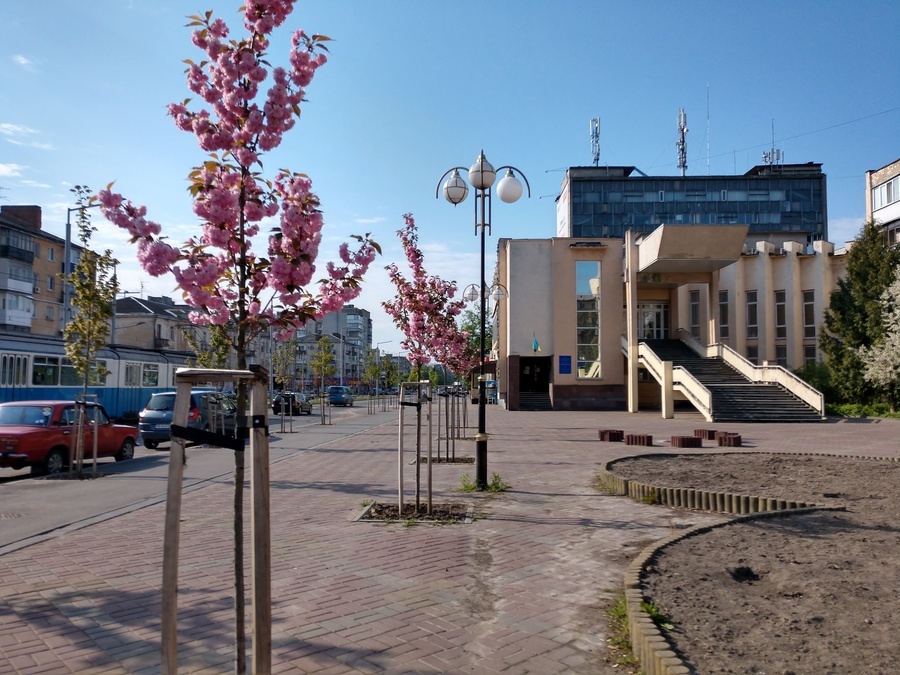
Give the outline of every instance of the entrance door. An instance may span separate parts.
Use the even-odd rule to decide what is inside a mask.
[[[668,303],[642,303],[637,306],[638,320],[638,339],[642,340],[665,339],[669,339],[669,307]]]
[[[523,357],[520,359],[519,374],[519,390],[523,393],[545,393],[549,392],[549,388],[552,358],[550,357]]]

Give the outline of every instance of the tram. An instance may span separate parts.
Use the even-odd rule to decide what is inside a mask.
[[[64,340],[49,336],[2,332],[0,336],[0,402],[27,400],[71,400],[84,391],[83,384],[71,363],[66,357]],[[153,393],[174,389],[175,370],[187,366],[188,353],[163,350],[148,350],[128,346],[114,345],[101,349],[95,360],[109,373],[102,379],[95,373],[90,378],[87,393],[95,396],[113,419],[135,419]]]

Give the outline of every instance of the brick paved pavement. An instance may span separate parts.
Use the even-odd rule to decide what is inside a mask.
[[[275,464],[272,471],[273,603],[273,671],[279,673],[617,673],[606,662],[604,607],[620,584],[626,564],[642,547],[679,527],[717,519],[711,516],[642,505],[596,492],[590,485],[599,462],[648,450],[597,441],[598,427],[653,434],[659,452],[670,450],[661,440],[711,426],[692,413],[665,422],[655,413],[510,412],[489,407],[489,472],[497,472],[513,489],[500,495],[459,493],[460,476],[474,468],[463,465],[434,466],[435,501],[473,501],[478,516],[472,524],[433,526],[352,522],[365,500],[394,501],[396,493],[396,421],[390,412],[368,417],[361,408],[343,425],[359,433],[298,453]],[[159,673],[159,614],[164,504],[157,504],[0,556],[0,673]],[[230,486],[214,484],[184,495],[179,605],[180,668],[183,673],[232,673]],[[897,456],[900,427],[894,420],[793,425],[726,425],[743,436],[744,450],[805,451]],[[303,433],[271,438],[273,443],[303,445]],[[456,453],[471,456],[474,443],[459,442]]]

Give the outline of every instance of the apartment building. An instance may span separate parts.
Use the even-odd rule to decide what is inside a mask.
[[[866,172],[866,209],[867,221],[873,221],[879,224],[884,228],[888,242],[893,245],[900,244],[900,158],[884,167]]]

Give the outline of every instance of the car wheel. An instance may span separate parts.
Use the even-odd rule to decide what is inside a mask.
[[[157,448],[159,444],[159,442],[155,440],[144,440],[143,443],[145,447],[152,450]]]
[[[130,439],[126,439],[119,450],[115,455],[115,459],[117,462],[130,460],[133,459],[135,450],[134,442]]]
[[[61,473],[64,469],[66,465],[66,459],[62,450],[57,448],[50,451],[44,460],[42,465],[43,473],[50,475],[55,475]]]

